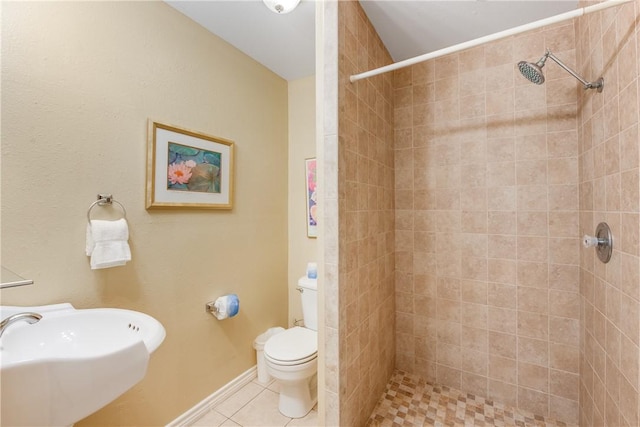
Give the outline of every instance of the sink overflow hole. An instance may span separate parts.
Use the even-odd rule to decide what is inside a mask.
[[[134,331],[138,332],[139,331],[139,327],[134,325],[130,323],[128,324],[128,328],[133,330]]]

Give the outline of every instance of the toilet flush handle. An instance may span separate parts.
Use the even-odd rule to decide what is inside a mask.
[[[296,290],[297,290],[301,293],[304,293],[304,289],[301,287],[297,287]]]

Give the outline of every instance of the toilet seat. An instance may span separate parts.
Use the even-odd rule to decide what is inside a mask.
[[[296,366],[301,365],[314,360],[317,359],[317,353],[313,354],[313,355],[306,358],[294,361],[283,361],[275,359],[270,358],[269,356],[265,354],[265,358],[268,363],[279,366],[283,367],[290,366]]]
[[[296,326],[276,335],[271,337],[266,343],[264,347],[264,355],[267,360],[275,364],[283,366],[300,365],[317,358],[317,332],[306,328]]]

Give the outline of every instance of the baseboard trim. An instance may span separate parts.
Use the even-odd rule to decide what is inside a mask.
[[[190,409],[166,425],[166,427],[175,427],[188,426],[192,424],[207,413],[215,406],[236,392],[244,386],[249,383],[257,377],[257,367],[255,365],[216,391],[207,397]]]

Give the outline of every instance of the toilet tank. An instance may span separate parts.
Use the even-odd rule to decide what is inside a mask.
[[[303,275],[298,282],[298,290],[300,291],[304,324],[306,328],[316,331],[318,330],[317,283],[317,279],[311,279]]]

